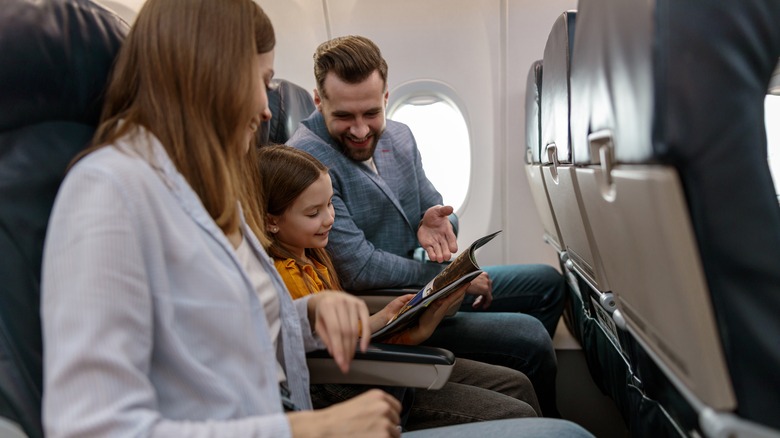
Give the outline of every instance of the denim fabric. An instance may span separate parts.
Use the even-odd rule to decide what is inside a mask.
[[[410,431],[475,422],[515,418],[536,417],[541,413],[532,384],[526,376],[515,370],[471,360],[459,358],[454,367],[448,383],[440,390],[417,390],[415,401],[406,426]]]
[[[412,432],[401,434],[405,438],[463,438],[486,437],[497,438],[512,437],[535,438],[581,438],[594,437],[591,433],[574,423],[564,420],[536,418],[524,418],[522,419],[514,419],[475,423]]]
[[[465,358],[507,367],[524,373],[533,384],[544,416],[558,416],[556,405],[555,385],[557,370],[557,362],[551,339],[541,323],[537,318],[520,313],[512,313],[458,312],[457,314],[442,321],[429,339],[422,344],[448,349],[460,358]]]
[[[394,397],[401,403],[402,407],[400,415],[402,428],[406,431],[406,426],[412,407],[415,402],[415,388],[371,385],[345,384],[314,384],[310,386],[310,395],[314,409],[322,409],[348,400],[374,388],[381,389]]]
[[[493,293],[493,300],[486,312],[521,312],[535,317],[541,321],[552,339],[559,319],[563,310],[566,284],[562,275],[553,266],[538,264],[527,264],[525,265],[509,265],[489,266],[482,268],[488,274],[492,281]],[[467,295],[460,309],[462,311],[475,311],[471,306],[476,296]]]

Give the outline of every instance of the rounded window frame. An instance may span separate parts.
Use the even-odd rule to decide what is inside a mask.
[[[427,100],[433,103],[440,101],[452,107],[461,117],[464,123],[467,135],[468,176],[467,184],[461,204],[455,208],[455,213],[459,215],[468,204],[472,187],[474,158],[473,141],[473,130],[471,129],[470,118],[465,105],[453,88],[447,84],[440,81],[419,79],[405,82],[390,89],[386,113],[388,119],[392,119],[393,114],[404,105]]]

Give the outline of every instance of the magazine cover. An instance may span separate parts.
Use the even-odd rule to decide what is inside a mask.
[[[379,341],[401,331],[414,324],[428,305],[434,301],[445,297],[456,290],[462,285],[471,281],[483,272],[477,263],[475,255],[476,250],[494,238],[501,230],[478,239],[470,245],[468,249],[455,258],[447,267],[425,286],[389,321],[387,325],[373,334],[372,341]]]

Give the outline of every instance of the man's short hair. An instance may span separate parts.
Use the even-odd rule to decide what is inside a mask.
[[[361,36],[350,35],[335,38],[321,44],[316,50],[314,56],[314,72],[318,90],[322,97],[327,98],[324,88],[324,82],[328,73],[332,72],[341,80],[347,83],[355,84],[363,81],[371,75],[374,71],[378,71],[386,89],[387,83],[387,65],[378,46],[368,38]]]

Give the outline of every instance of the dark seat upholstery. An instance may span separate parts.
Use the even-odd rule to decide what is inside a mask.
[[[316,108],[311,94],[302,87],[283,79],[273,79],[268,89],[268,102],[273,118],[268,122],[264,123],[263,128],[260,132],[260,144],[283,144],[290,138],[297,128],[299,123],[310,115]]]
[[[101,94],[115,55],[126,32],[126,24],[111,13],[89,2],[80,0],[43,0],[39,1],[5,0],[0,10],[0,122],[0,265],[0,411],[1,416],[19,424],[30,437],[41,437],[40,407],[42,386],[42,345],[39,312],[39,287],[43,241],[52,204],[68,162],[90,142],[102,104]]]

